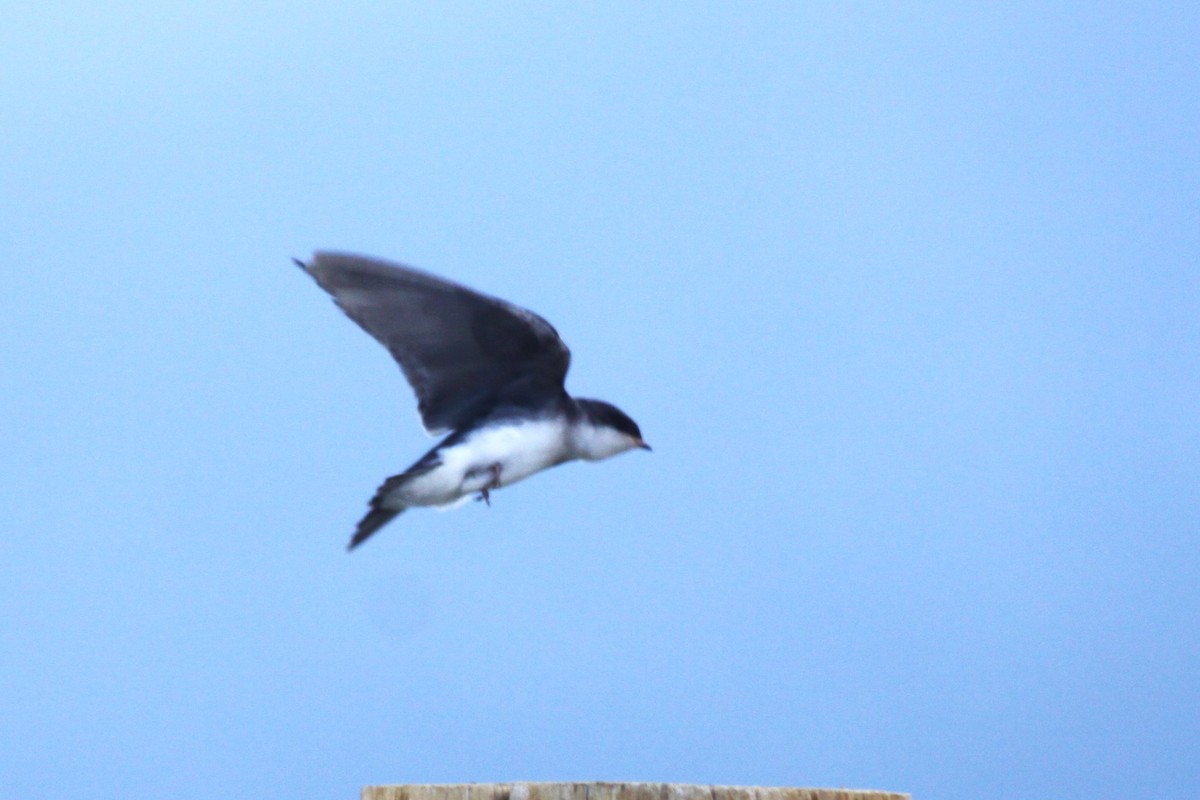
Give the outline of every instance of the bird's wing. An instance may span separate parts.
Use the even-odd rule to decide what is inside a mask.
[[[420,271],[375,259],[330,252],[317,252],[308,263],[296,262],[326,290],[345,313],[386,348],[399,363],[418,400],[418,408],[425,430],[433,435],[466,425],[514,381],[524,380],[560,390],[571,360],[569,350],[551,325],[535,313]]]

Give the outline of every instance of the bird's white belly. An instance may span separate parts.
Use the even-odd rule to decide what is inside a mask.
[[[499,486],[508,486],[562,461],[565,450],[565,424],[558,420],[539,420],[485,427],[458,444],[442,449],[439,453],[441,464],[428,472],[415,478],[404,487],[402,494],[405,503],[411,505],[450,505],[494,485],[495,476],[490,467],[499,464]]]

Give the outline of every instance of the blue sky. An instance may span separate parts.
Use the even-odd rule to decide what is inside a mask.
[[[1,344],[0,795],[26,798],[60,785],[93,797],[352,797],[366,783],[586,779],[879,787],[930,798],[1179,794],[1200,784],[1200,403],[1200,15],[1191,4],[1013,3],[985,10],[954,4],[529,4],[213,3],[197,6],[53,3],[10,9],[0,35],[0,252],[5,263]],[[553,322],[575,353],[568,389],[617,403],[638,421],[656,452],[554,470],[454,512],[410,512],[350,556],[342,548],[374,487],[428,448],[398,368],[289,262],[323,247],[404,260],[534,309]]]

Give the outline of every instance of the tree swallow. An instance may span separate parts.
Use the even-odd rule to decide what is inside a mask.
[[[410,506],[453,507],[473,496],[490,504],[490,492],[570,460],[601,460],[634,448],[649,450],[635,421],[606,401],[572,398],[563,388],[571,353],[554,328],[535,313],[418,270],[378,260],[341,253],[317,252],[308,263],[295,260],[352,320],[388,349],[416,394],[422,425],[430,436],[450,434],[406,470],[385,480],[371,500],[369,512],[361,519],[347,549],[353,549]]]

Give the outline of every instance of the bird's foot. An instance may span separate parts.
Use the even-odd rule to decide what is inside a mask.
[[[501,467],[500,463],[495,463],[487,467],[492,476],[491,482],[480,490],[480,494],[476,498],[477,501],[482,500],[490,507],[490,490],[500,488],[500,483]]]

